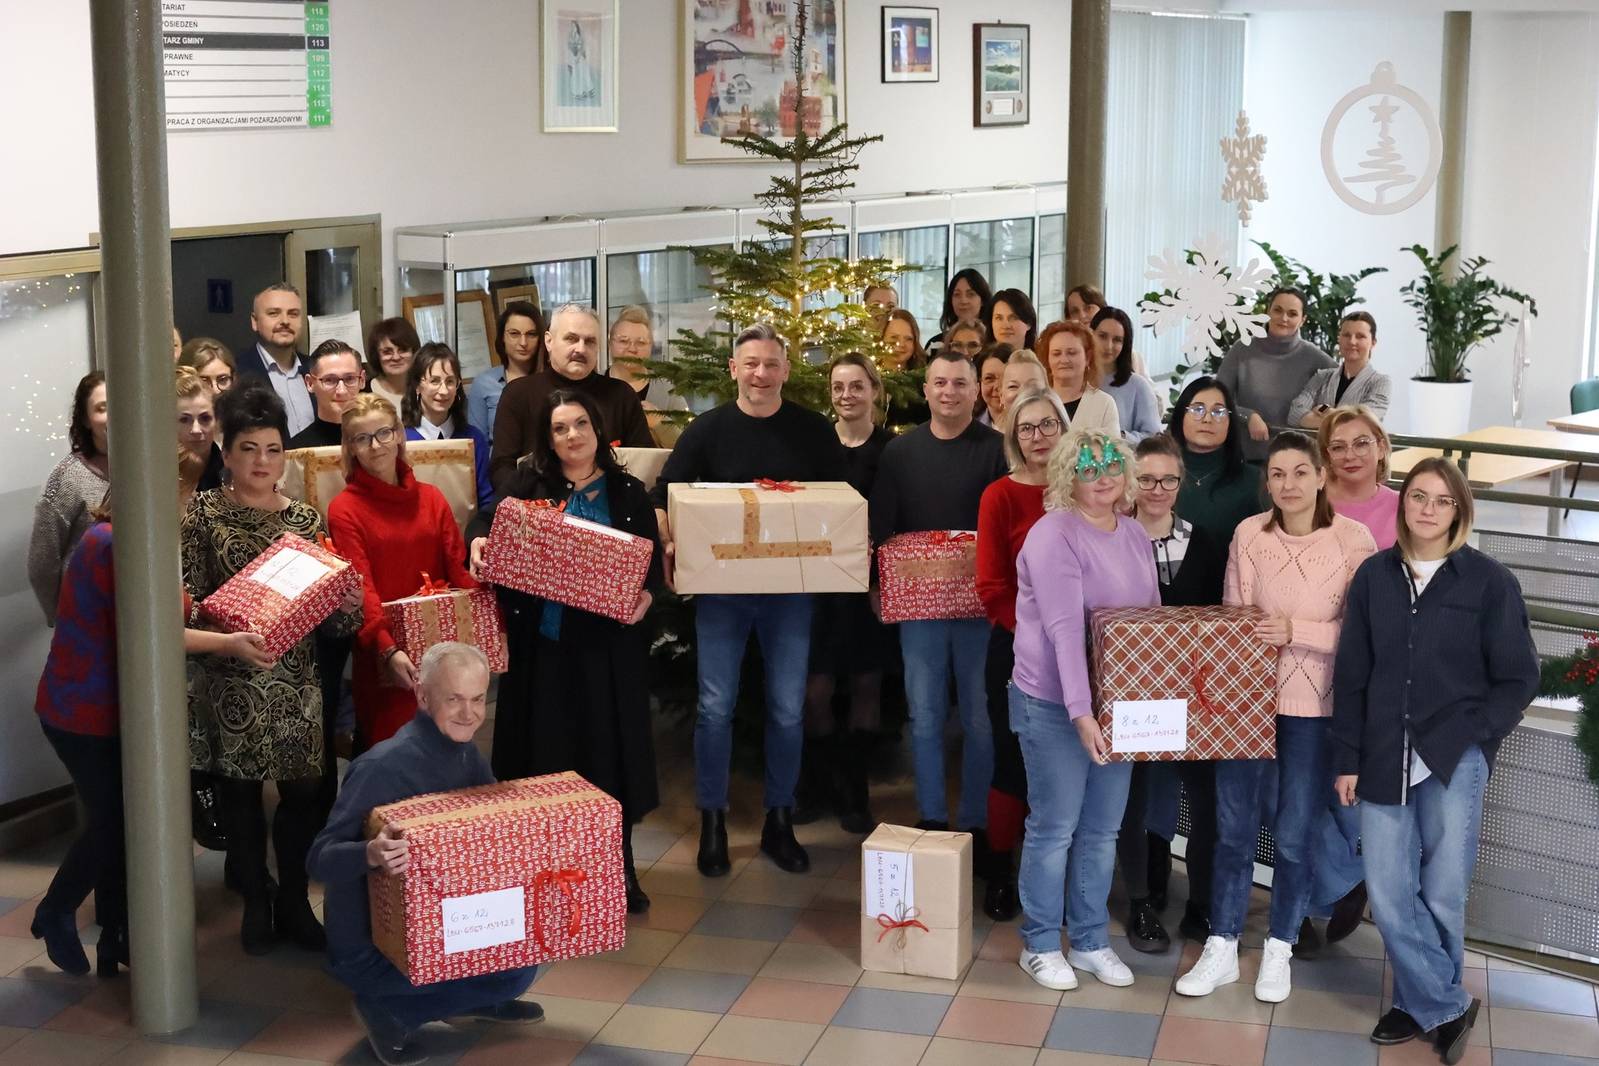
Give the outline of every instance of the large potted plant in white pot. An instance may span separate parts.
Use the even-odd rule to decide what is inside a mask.
[[[1466,360],[1479,345],[1520,322],[1517,313],[1523,304],[1534,317],[1537,313],[1535,301],[1482,273],[1489,260],[1479,257],[1461,259],[1459,273],[1450,277],[1446,264],[1458,252],[1458,245],[1449,247],[1435,257],[1419,244],[1406,248],[1422,262],[1423,273],[1400,290],[1405,302],[1416,311],[1426,346],[1426,359],[1410,386],[1410,432],[1419,436],[1442,438],[1457,436],[1469,430],[1473,385],[1466,371]]]

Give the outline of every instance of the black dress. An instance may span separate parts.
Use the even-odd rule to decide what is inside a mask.
[[[867,593],[823,593],[814,596],[809,673],[845,677],[882,670],[889,651],[888,628],[872,613]],[[844,448],[846,456],[845,480],[865,498],[869,499],[883,450],[894,435],[878,425],[861,445]]]
[[[644,624],[628,625],[571,607],[563,607],[558,639],[552,640],[539,633],[546,600],[503,587],[496,590],[506,623],[509,669],[500,679],[491,762],[496,779],[503,780],[573,770],[619,801],[628,824],[635,823],[659,804],[648,687],[648,632]],[[619,471],[603,476],[613,527],[653,541],[654,549],[645,588],[656,593],[665,584],[656,515],[640,480]],[[559,473],[543,478],[525,463],[514,472],[501,498],[565,500],[573,488]],[[493,509],[474,518],[467,540],[488,534]]]

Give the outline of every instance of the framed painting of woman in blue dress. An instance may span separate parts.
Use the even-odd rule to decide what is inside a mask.
[[[575,132],[617,132],[619,125],[619,0],[543,0],[541,26],[543,130],[548,133]]]

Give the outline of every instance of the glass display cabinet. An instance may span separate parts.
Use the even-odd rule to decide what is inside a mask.
[[[1066,187],[1064,182],[1039,185],[1036,189],[1036,208],[1038,219],[1036,286],[1033,295],[1040,325],[1065,318],[1065,292],[1069,286],[1065,278],[1065,221]]]
[[[1035,251],[1036,205],[1035,190],[1030,186],[953,193],[952,198],[954,271],[972,267],[980,271],[994,291],[1015,287],[1031,294]]]
[[[941,192],[918,195],[859,199],[854,204],[854,224],[857,258],[883,257],[898,261],[908,269],[895,282],[901,305],[916,317],[924,344],[939,332],[944,293],[950,271],[950,196]]]
[[[650,358],[671,358],[671,344],[680,329],[709,330],[715,319],[710,272],[697,263],[692,248],[733,247],[738,239],[738,213],[732,209],[693,209],[671,214],[656,213],[609,216],[602,220],[601,241],[603,251],[605,324],[608,329],[622,310],[630,306],[643,306],[651,317],[653,347]],[[610,365],[607,351],[604,366]]]

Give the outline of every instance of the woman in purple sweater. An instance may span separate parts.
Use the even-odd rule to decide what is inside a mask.
[[[1092,712],[1087,659],[1087,617],[1094,608],[1160,605],[1157,575],[1147,535],[1136,521],[1117,513],[1131,501],[1132,461],[1120,440],[1087,431],[1071,435],[1050,457],[1044,515],[1029,532],[1017,560],[1015,663],[1009,697],[1011,730],[1018,735],[1027,772],[1029,812],[1018,881],[1023,915],[1020,966],[1044,987],[1060,990],[1076,988],[1074,967],[1086,969],[1103,983],[1122,987],[1133,983],[1132,973],[1109,946],[1107,902],[1114,868],[1116,843],[1131,780],[1131,762],[1113,763]],[[1070,956],[1062,954],[1061,919],[1064,912],[1071,935]]]

